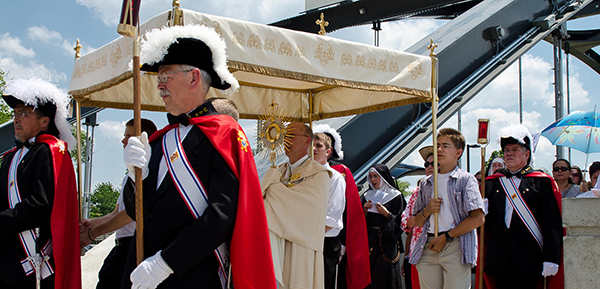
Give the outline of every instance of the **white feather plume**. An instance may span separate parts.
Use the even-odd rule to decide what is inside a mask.
[[[59,138],[65,142],[66,142],[69,148],[73,149],[76,143],[75,137],[71,133],[70,127],[67,121],[68,113],[68,107],[70,100],[70,96],[63,90],[51,83],[39,78],[32,77],[28,79],[16,79],[8,83],[4,93],[12,96],[22,101],[28,106],[36,108],[41,103],[51,102],[55,105],[57,109],[54,120],[54,123],[59,132]]]
[[[212,52],[213,68],[222,80],[232,85],[227,91],[235,92],[239,88],[239,84],[236,78],[228,70],[227,65],[226,44],[214,30],[213,28],[201,25],[188,25],[186,26],[177,26],[156,28],[146,33],[144,38],[141,42],[140,58],[140,62],[152,65],[163,60],[171,44],[177,42],[177,38],[195,38],[204,42]]]
[[[342,139],[339,133],[334,129],[327,124],[315,124],[313,130],[314,133],[326,133],[331,135],[334,139],[334,149],[339,157],[339,160],[343,160],[344,156],[344,154],[342,150]]]
[[[520,124],[513,124],[503,128],[498,132],[498,136],[497,140],[498,144],[501,144],[501,139],[511,137],[517,140],[521,145],[526,145],[525,138],[528,137],[530,142],[530,146],[532,146],[533,138],[528,129],[524,126]],[[530,165],[534,166],[533,165],[534,161],[534,156],[533,147],[530,147]]]

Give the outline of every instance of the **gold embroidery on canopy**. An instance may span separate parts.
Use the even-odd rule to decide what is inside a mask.
[[[352,56],[349,54],[343,53],[341,58],[340,65],[343,66],[353,66],[352,60]]]
[[[318,61],[319,59],[321,66],[326,66],[329,62],[330,61],[334,60],[334,54],[332,46],[329,44],[327,45],[327,49],[324,48],[322,43],[320,44],[319,44],[314,56]]]

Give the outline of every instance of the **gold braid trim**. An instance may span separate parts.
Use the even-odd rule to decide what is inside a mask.
[[[384,85],[336,79],[312,75],[267,67],[235,61],[229,61],[228,64],[230,70],[237,70],[265,75],[303,81],[314,83],[319,83],[324,85],[344,87],[371,91],[390,92],[395,92],[412,95],[424,98],[422,99],[431,101],[431,93],[428,91],[404,88],[392,85]],[[316,89],[312,91],[319,91]]]
[[[79,101],[84,101],[84,97],[91,94],[117,85],[128,80],[133,77],[133,71],[127,71],[122,74],[114,78],[108,80],[104,82],[91,86],[87,88],[78,90],[70,91],[69,94],[74,98]]]

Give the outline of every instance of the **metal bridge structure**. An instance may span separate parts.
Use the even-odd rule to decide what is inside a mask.
[[[359,25],[373,25],[374,30],[378,30],[378,23],[418,18],[449,19],[447,23],[408,48],[406,52],[428,55],[427,47],[431,38],[437,44],[436,53],[439,60],[438,86],[439,106],[438,121],[443,124],[489,83],[540,41],[547,41],[555,45],[555,73],[560,81],[562,75],[560,59],[561,49],[585,63],[595,71],[600,74],[600,56],[592,49],[600,44],[600,27],[585,31],[567,31],[564,24],[569,20],[600,14],[600,0],[578,1],[481,0],[465,1],[432,0],[414,1],[380,0],[362,0],[358,1],[343,1],[327,7],[306,12],[298,16],[273,23],[271,25],[317,34],[319,27],[314,24],[322,12],[329,23],[328,32]],[[344,141],[345,164],[351,169],[358,183],[365,182],[366,171],[375,163],[383,163],[392,169],[431,135],[431,108],[426,104],[401,107],[355,116],[338,130]],[[557,120],[565,114],[565,98],[562,94],[562,84],[556,80]]]

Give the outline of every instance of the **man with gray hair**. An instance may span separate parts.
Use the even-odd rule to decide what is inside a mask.
[[[153,134],[149,141],[145,135],[130,138],[124,153],[125,163],[132,174],[135,166],[142,169],[144,195],[144,261],[135,267],[135,246],[131,247],[121,288],[194,288],[202,284],[202,288],[226,288],[230,283],[236,288],[275,288],[275,283],[265,213],[263,209],[258,176],[247,138],[241,127],[231,117],[218,114],[210,102],[206,102],[206,95],[210,87],[235,90],[240,85],[226,67],[225,43],[214,30],[205,26],[191,25],[156,29],[147,33],[141,47],[142,71],[157,72],[158,89],[168,112],[169,125]],[[135,218],[135,185],[131,174],[124,191],[126,209],[129,216]]]

